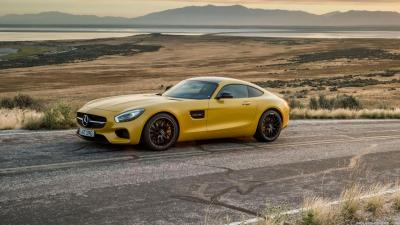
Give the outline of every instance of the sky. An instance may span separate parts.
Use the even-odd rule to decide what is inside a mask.
[[[321,14],[333,11],[362,10],[383,11],[395,11],[400,12],[400,0],[241,0],[209,0],[205,1],[189,0],[0,0],[0,15],[14,14],[37,13],[47,11],[58,11],[75,14],[86,14],[102,16],[110,16],[133,17],[141,16],[153,12],[169,9],[194,5],[205,5],[209,4],[218,5],[228,5],[239,4],[251,8],[276,9],[299,10],[305,11],[317,14]]]

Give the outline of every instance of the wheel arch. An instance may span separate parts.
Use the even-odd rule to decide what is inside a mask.
[[[263,110],[258,119],[257,123],[257,125],[260,120],[263,114],[269,110],[272,110],[278,113],[281,118],[282,122],[282,127],[283,125],[283,118],[284,120],[282,112],[278,107],[270,107],[266,108],[265,110]]]
[[[178,127],[178,138],[179,140],[180,130],[180,124],[178,119],[177,116],[175,116],[172,112],[166,111],[159,111],[159,112],[152,114],[154,115],[149,116],[149,117],[144,124],[144,125],[141,132],[140,142],[142,142],[143,137],[144,133],[145,132],[143,132],[146,126],[151,119],[155,116],[159,114],[167,114],[173,118],[176,122]]]
[[[265,142],[270,142],[275,140],[279,137],[280,131],[284,128],[283,123],[283,114],[279,108],[275,107],[269,107],[262,111],[262,112],[257,122],[257,126],[255,131],[253,137],[260,141]],[[270,139],[266,138],[264,135],[260,134],[260,126],[261,120],[264,114],[269,111],[273,111],[278,114],[281,118],[281,122],[280,129],[274,138]]]

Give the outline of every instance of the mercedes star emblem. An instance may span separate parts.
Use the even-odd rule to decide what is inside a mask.
[[[84,115],[82,121],[82,125],[86,127],[88,124],[90,120],[89,119],[88,115]]]

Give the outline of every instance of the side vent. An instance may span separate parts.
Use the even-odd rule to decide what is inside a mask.
[[[192,110],[194,111],[190,111],[190,114],[192,118],[197,119],[203,119],[205,116],[205,111],[203,110]]]

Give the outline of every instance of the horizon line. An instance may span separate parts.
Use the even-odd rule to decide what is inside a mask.
[[[360,12],[387,12],[396,13],[400,14],[400,12],[399,11],[377,10],[364,10],[360,9],[360,10],[356,9],[344,10],[335,10],[328,12],[320,14],[307,11],[308,10],[297,10],[283,9],[277,8],[271,9],[257,8],[247,7],[243,5],[237,4],[222,6],[211,4],[207,4],[209,5],[199,6],[193,5],[163,10],[151,12],[141,16],[132,17],[120,16],[107,15],[85,14],[78,14],[67,12],[55,10],[51,10],[38,12],[26,13],[14,13],[0,14],[0,17],[7,16],[17,16],[32,15],[36,15],[46,13],[60,13],[78,16],[94,16],[102,18],[110,17],[119,18],[132,19],[144,16],[155,13],[158,13],[171,10],[180,9],[191,7],[195,7],[202,8],[209,6],[220,7],[220,8],[227,7],[231,7],[238,6],[249,9],[253,9],[269,11],[278,11],[278,10],[282,11],[303,12],[308,13],[314,15],[320,16],[328,14],[337,12],[340,13],[344,13],[353,11]]]

